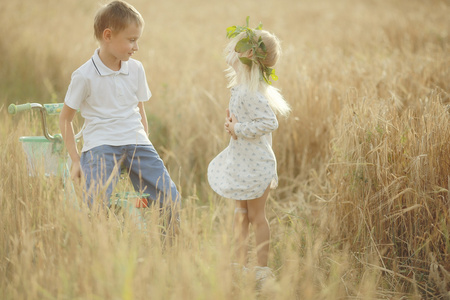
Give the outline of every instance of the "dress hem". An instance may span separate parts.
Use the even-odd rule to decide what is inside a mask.
[[[259,198],[263,195],[267,188],[263,190],[261,194],[259,196],[243,199],[237,199],[225,196],[222,193],[218,192],[215,188],[211,186],[212,189],[219,195],[224,198],[237,201],[246,201],[253,200]],[[276,189],[278,185],[278,181],[275,177],[271,179],[271,180],[267,186],[270,189]]]

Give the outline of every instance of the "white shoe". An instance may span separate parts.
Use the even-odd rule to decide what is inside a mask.
[[[256,287],[259,291],[260,290],[266,281],[271,279],[273,280],[275,279],[275,275],[273,273],[272,269],[268,267],[264,267],[256,266],[255,268],[254,266],[255,275]]]

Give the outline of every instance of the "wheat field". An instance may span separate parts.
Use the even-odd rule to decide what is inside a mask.
[[[96,214],[69,201],[61,179],[42,175],[29,177],[19,136],[42,135],[37,114],[7,115],[8,104],[30,102],[47,103],[62,102],[73,71],[90,58],[97,46],[92,33],[93,17],[100,4],[96,1],[42,0],[1,0],[0,5],[0,66],[0,165],[3,172],[0,187],[0,299],[450,299],[450,2],[445,0],[396,0],[236,1],[203,0],[130,1],[141,13],[146,23],[135,58],[143,63],[153,96],[146,106],[151,138],[183,196],[180,233],[169,244],[161,233],[162,225],[154,208],[145,212],[146,228],[141,228],[127,216]],[[265,29],[275,33],[282,40],[283,55],[276,69],[279,80],[275,83],[292,107],[291,116],[279,119],[280,127],[273,135],[274,151],[278,159],[279,187],[270,193],[267,209],[272,235],[269,263],[277,278],[256,292],[251,274],[236,281],[229,264],[233,247],[231,238],[234,203],[215,194],[206,181],[206,169],[211,159],[228,144],[229,137],[223,130],[223,122],[229,98],[223,54],[226,28],[233,25],[244,25],[247,15],[253,28],[262,22]],[[51,132],[57,133],[57,117],[49,117]],[[250,265],[254,264],[255,248],[251,247]]]

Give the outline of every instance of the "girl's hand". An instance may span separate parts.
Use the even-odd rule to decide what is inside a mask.
[[[237,119],[234,114],[231,114],[231,117],[229,109],[226,109],[227,117],[226,115],[224,127],[227,132],[233,137],[233,139],[237,140],[237,137],[234,131],[234,127],[236,123],[238,123]]]

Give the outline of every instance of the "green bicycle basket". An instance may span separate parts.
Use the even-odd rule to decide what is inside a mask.
[[[35,176],[43,173],[47,176],[61,176],[65,169],[65,164],[68,160],[68,157],[64,155],[63,146],[62,142],[60,140],[50,141],[43,136],[25,136],[19,138],[27,157],[27,168],[30,176]]]

